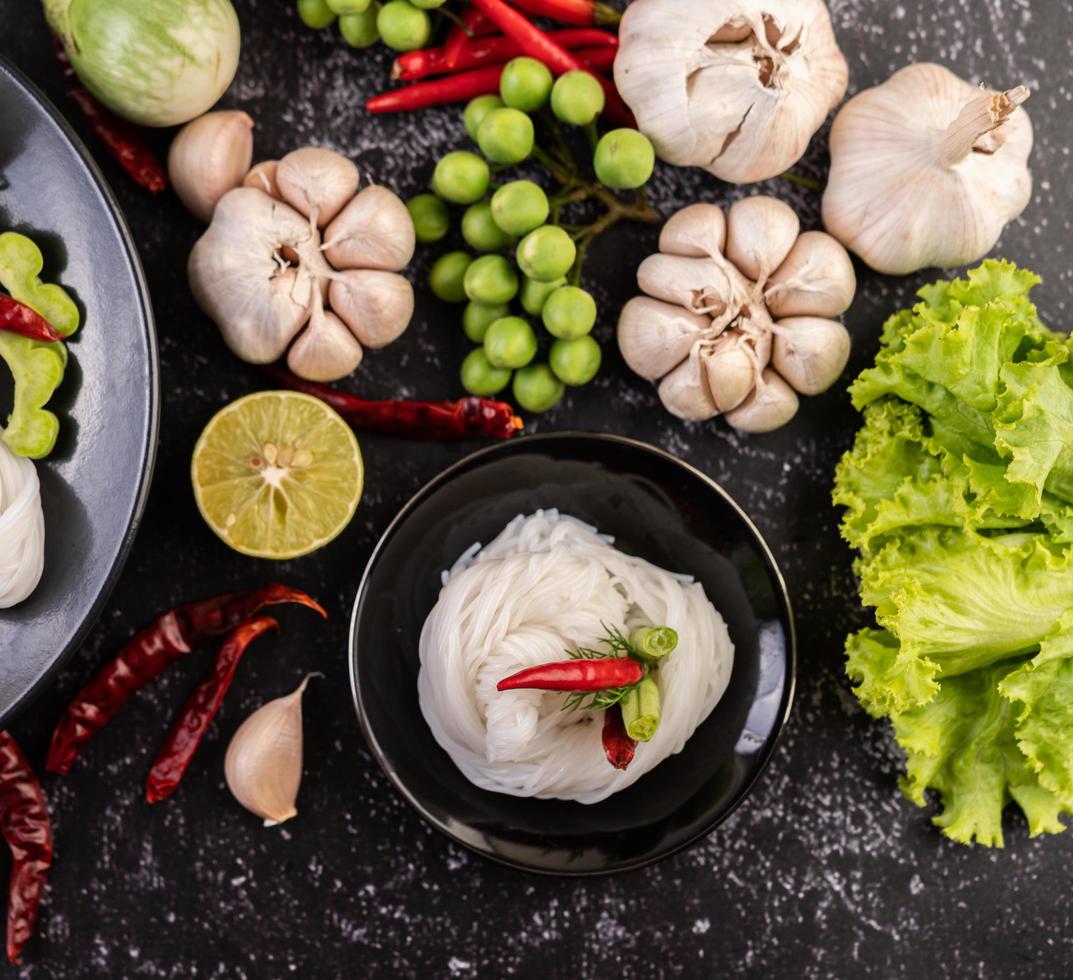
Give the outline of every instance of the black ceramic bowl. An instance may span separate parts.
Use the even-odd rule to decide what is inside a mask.
[[[566,433],[527,437],[477,452],[451,467],[418,492],[388,528],[371,557],[357,595],[351,629],[351,679],[359,719],[371,749],[391,780],[429,822],[460,843],[490,858],[526,870],[565,875],[591,875],[635,868],[669,855],[716,827],[743,799],[769,759],[791,705],[795,667],[794,627],[787,592],[771,553],[752,522],[716,483],[670,454],[638,442],[609,435]],[[668,569],[693,575],[725,618],[735,647],[733,675],[724,697],[678,755],[669,758],[629,788],[598,804],[518,798],[482,790],[470,784],[435,740],[420,711],[417,690],[419,633],[441,587],[441,574],[474,542],[488,543],[516,515],[554,507],[614,536],[616,547]]]
[[[0,58],[0,231],[13,230],[32,237],[45,255],[44,279],[64,285],[79,306],[83,322],[69,345],[70,358],[62,385],[47,406],[60,417],[60,435],[53,454],[38,464],[45,521],[45,570],[41,581],[30,598],[11,609],[0,610],[0,726],[27,704],[78,645],[99,614],[129,552],[147,497],[156,447],[159,387],[156,342],[149,298],[134,244],[110,190],[72,129],[31,83]],[[11,405],[12,383],[7,367],[0,361],[0,420],[5,421]]]

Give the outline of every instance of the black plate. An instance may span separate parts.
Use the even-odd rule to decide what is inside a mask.
[[[14,230],[32,237],[45,255],[44,279],[59,283],[71,293],[80,307],[83,322],[68,349],[71,355],[64,382],[48,406],[60,416],[61,432],[54,454],[38,464],[46,526],[45,574],[32,597],[12,609],[0,610],[0,726],[31,697],[79,643],[99,613],[127,555],[147,494],[156,444],[158,409],[158,366],[151,307],[136,252],[115,200],[75,135],[44,97],[21,75],[0,58],[0,230]],[[0,419],[10,411],[12,383],[0,361]]]
[[[720,487],[697,470],[653,446],[610,435],[567,433],[527,437],[477,452],[440,474],[406,505],[382,537],[369,562],[356,599],[351,630],[351,679],[358,715],[368,743],[387,775],[426,819],[455,840],[488,857],[522,869],[562,875],[592,875],[635,868],[667,856],[713,829],[740,803],[767,762],[790,710],[795,672],[794,628],[786,588],[771,554],[755,526]],[[614,536],[616,546],[665,568],[694,575],[725,618],[736,650],[731,683],[719,704],[678,755],[668,759],[629,788],[598,804],[516,798],[481,790],[469,783],[434,739],[418,708],[418,634],[441,588],[441,574],[474,542],[488,543],[515,515],[553,506]]]

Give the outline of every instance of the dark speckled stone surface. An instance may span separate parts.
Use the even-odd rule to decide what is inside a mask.
[[[201,524],[188,485],[188,457],[201,426],[223,403],[259,387],[257,372],[238,364],[191,301],[184,262],[199,229],[173,198],[151,203],[98,151],[132,227],[154,296],[162,356],[163,410],[159,459],[144,529],[103,618],[56,684],[13,728],[33,759],[42,762],[52,723],[89,671],[158,610],[174,602],[279,576],[316,593],[332,613],[326,626],[297,611],[283,614],[283,634],[254,650],[178,795],[151,810],[141,799],[146,770],[173,714],[197,682],[205,661],[183,663],[138,698],[98,739],[70,777],[45,783],[55,820],[57,858],[37,938],[29,946],[23,977],[627,977],[735,975],[763,977],[1064,977],[1073,969],[1068,881],[1073,837],[1027,841],[1023,821],[1010,817],[1005,851],[966,848],[946,841],[896,790],[897,752],[886,731],[857,708],[841,671],[842,636],[863,621],[828,497],[833,464],[852,438],[854,417],[842,389],[805,402],[796,423],[772,437],[742,438],[719,424],[684,426],[661,411],[652,391],[627,372],[609,342],[602,377],[539,422],[539,429],[581,427],[628,433],[674,451],[724,483],[764,530],[790,582],[801,640],[798,702],[781,749],[748,802],[708,840],[654,868],[617,878],[580,882],[530,877],[480,860],[428,829],[383,778],[362,743],[350,703],[345,661],[347,618],[362,566],[379,533],[405,499],[464,449],[362,438],[368,469],[367,495],[350,530],[321,554],[276,568],[233,555]],[[832,20],[850,65],[851,91],[873,84],[910,60],[939,60],[973,81],[1033,87],[1035,193],[1025,215],[1007,230],[997,251],[1045,276],[1037,300],[1050,323],[1068,325],[1070,134],[1073,129],[1073,15],[1065,0],[833,0]],[[406,196],[425,183],[433,156],[465,141],[457,109],[370,120],[361,99],[384,84],[390,56],[382,49],[360,54],[300,26],[287,0],[240,0],[246,54],[226,104],[243,107],[257,119],[257,155],[276,156],[310,141],[349,153],[376,178]],[[231,801],[223,782],[222,755],[235,726],[256,705],[289,689],[311,668],[328,674],[307,693],[307,771],[296,821],[269,831]],[[465,343],[453,312],[423,298],[412,328],[397,345],[369,356],[354,386],[371,395],[451,396]],[[0,0],[0,48],[70,115],[39,7],[33,0]],[[607,342],[636,264],[655,244],[653,231],[621,231],[599,243],[590,278],[603,310],[598,335]],[[851,372],[871,360],[883,316],[906,302],[930,273],[893,281],[866,274],[848,321],[856,341]],[[654,185],[654,202],[665,212],[698,198],[726,202],[744,193],[699,173],[660,167]],[[776,181],[754,188],[788,199],[816,227],[819,195]],[[822,178],[826,151],[818,137],[799,170]]]

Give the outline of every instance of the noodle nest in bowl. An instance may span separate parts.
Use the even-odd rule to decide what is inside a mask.
[[[613,540],[574,518],[550,510],[517,517],[487,546],[470,548],[445,575],[439,599],[426,620],[420,638],[419,698],[421,710],[438,743],[471,782],[486,790],[524,797],[556,798],[594,804],[627,787],[684,746],[697,727],[708,717],[729,684],[734,652],[725,622],[697,582],[615,549]],[[523,669],[568,658],[578,647],[599,648],[609,626],[627,637],[635,627],[665,625],[678,632],[679,645],[658,667],[662,719],[652,740],[637,744],[634,760],[625,771],[613,768],[606,758],[601,737],[603,711],[562,710],[565,693],[536,690],[496,691],[497,682]]]

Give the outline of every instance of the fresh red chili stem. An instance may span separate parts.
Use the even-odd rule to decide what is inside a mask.
[[[456,23],[449,32],[444,47],[445,62],[448,70],[453,70],[457,65],[467,41],[472,38],[486,35],[497,31],[496,26],[478,9],[470,6],[463,11],[459,19],[462,23]]]
[[[134,126],[110,112],[100,104],[79,80],[67,57],[60,41],[54,37],[54,46],[68,84],[68,94],[78,105],[94,133],[104,144],[112,156],[136,183],[154,195],[165,190],[168,183],[165,169]]]
[[[444,47],[430,48],[403,53],[395,61],[391,77],[396,80],[415,81],[431,76],[446,74],[458,70],[467,70],[492,64],[502,64],[521,54],[521,47],[513,39],[503,36],[473,39],[466,42],[453,68],[448,66]],[[569,50],[604,47],[617,48],[618,40],[615,35],[593,28],[564,29],[548,35]]]
[[[517,11],[501,0],[470,0],[479,9],[502,30],[504,34],[516,40],[525,54],[543,62],[557,76],[573,70],[585,70],[583,63]],[[609,120],[620,126],[634,126],[635,122],[632,113],[620,97],[613,83],[597,74],[593,73],[605,91],[605,114]]]
[[[132,638],[115,657],[103,665],[70,704],[56,726],[46,762],[47,771],[66,775],[88,741],[117,715],[134,693],[154,679],[169,665],[213,637],[225,634],[252,618],[266,606],[287,603],[305,605],[326,617],[325,611],[305,593],[281,584],[272,583],[246,592],[224,595],[180,606],[164,614]]]
[[[61,335],[42,317],[29,307],[9,296],[0,292],[0,331],[7,331],[39,341],[52,342],[62,340]]]
[[[430,441],[449,441],[476,438],[510,438],[523,427],[523,422],[506,403],[484,398],[465,397],[456,401],[432,402],[405,400],[365,400],[323,385],[302,380],[277,364],[264,369],[274,381],[290,389],[316,397],[332,407],[356,430]]]
[[[170,797],[175,791],[188,768],[204,736],[216,715],[230,687],[243,654],[251,642],[269,630],[278,631],[278,623],[273,617],[259,617],[237,627],[227,637],[221,647],[211,671],[188,700],[153,762],[147,781],[146,798],[150,805]]]
[[[590,692],[623,687],[638,683],[644,676],[643,667],[630,657],[609,657],[601,659],[575,659],[544,664],[522,670],[501,680],[497,685],[497,691],[529,689]]]
[[[9,961],[18,964],[20,953],[33,932],[40,900],[53,856],[51,824],[39,780],[13,737],[4,730],[0,735],[0,830],[11,851],[12,865],[9,883],[6,948]]]
[[[558,22],[581,26],[602,25],[616,25],[621,19],[621,13],[608,5],[590,0],[511,0],[512,5],[535,16],[542,16]]]
[[[605,710],[602,732],[602,742],[607,760],[615,768],[621,770],[627,769],[635,754],[636,741],[628,736],[626,732],[620,704],[616,703]]]

